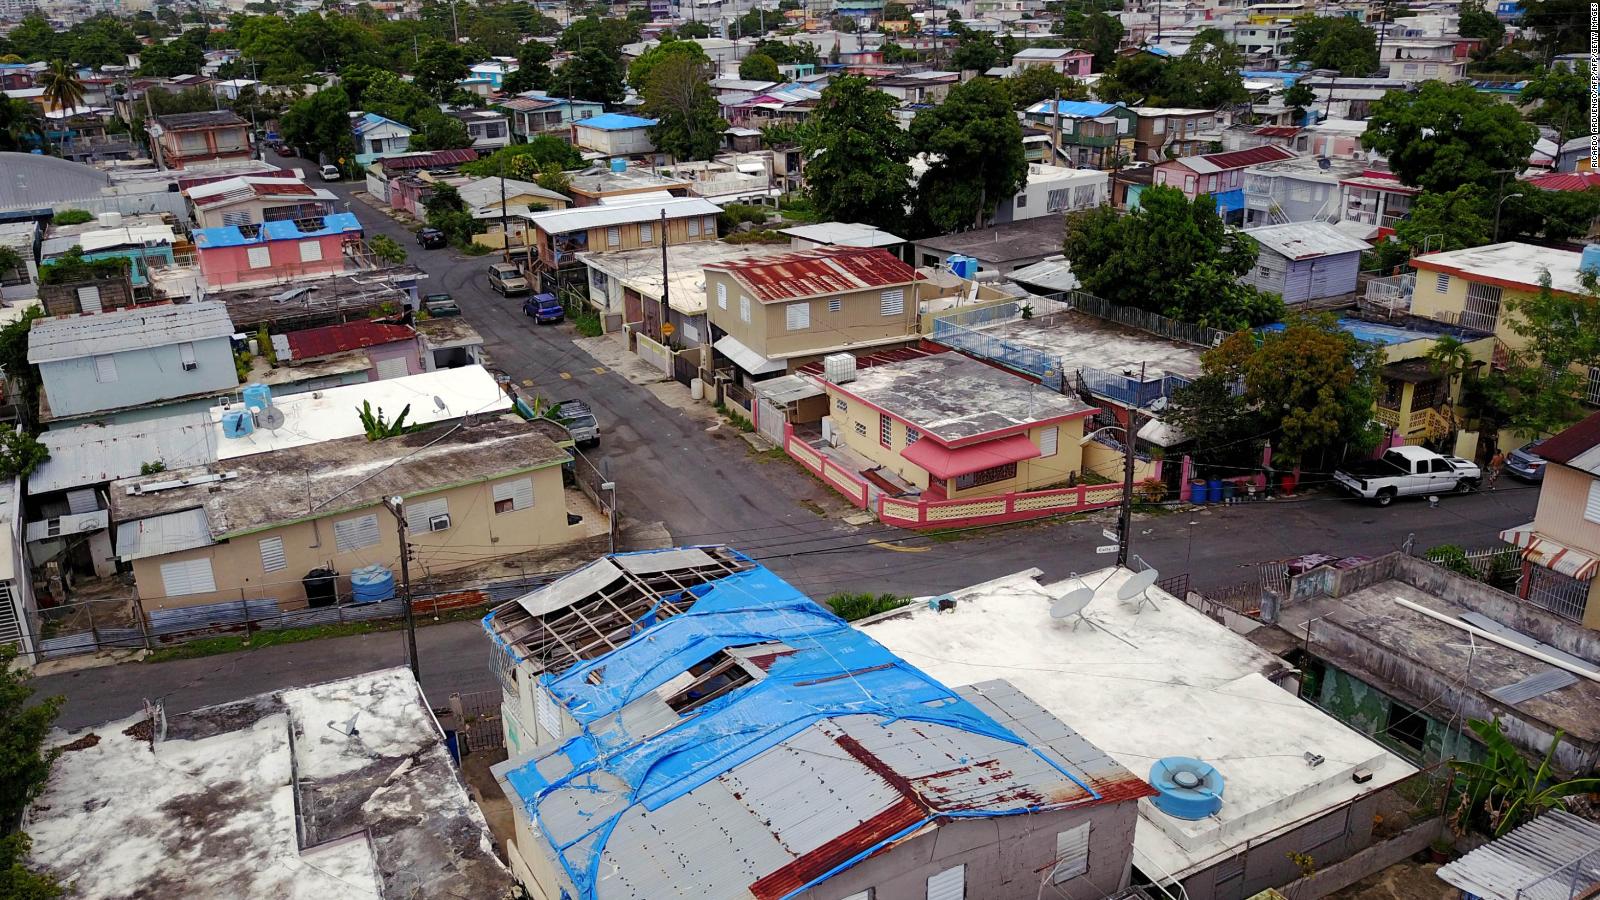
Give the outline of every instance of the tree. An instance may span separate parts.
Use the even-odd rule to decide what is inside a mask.
[[[556,81],[562,88],[565,95],[571,98],[606,103],[619,103],[626,95],[623,84],[622,69],[613,54],[600,47],[586,47],[567,61],[556,74]]]
[[[1026,66],[1017,75],[1003,79],[1002,83],[1006,88],[1012,108],[1020,110],[1042,101],[1053,99],[1058,93],[1063,100],[1085,100],[1089,97],[1087,88],[1081,81],[1064,75],[1049,66]]]
[[[1477,186],[1468,184],[1447,192],[1424,192],[1417,197],[1408,216],[1396,223],[1394,239],[1379,243],[1374,250],[1377,268],[1388,269],[1423,251],[1447,251],[1479,246],[1489,243],[1491,226],[1485,214],[1487,192]]]
[[[428,225],[442,231],[453,244],[464,245],[469,242],[474,231],[474,223],[469,210],[456,189],[448,184],[435,185],[433,194],[424,202],[425,216]]]
[[[1482,761],[1452,760],[1450,765],[1467,777],[1466,794],[1461,802],[1454,826],[1463,830],[1471,820],[1479,821],[1489,835],[1498,838],[1517,826],[1550,810],[1563,807],[1566,798],[1600,791],[1600,778],[1561,779],[1556,775],[1555,760],[1564,732],[1558,728],[1537,767],[1533,767],[1505,736],[1499,718],[1489,722],[1469,718],[1468,725],[1487,750]]]
[[[1095,93],[1101,99],[1108,102],[1123,102],[1133,105],[1165,106],[1168,87],[1168,72],[1171,62],[1166,58],[1148,53],[1134,53],[1116,59],[1096,84]]]
[[[1078,44],[1081,48],[1094,54],[1094,68],[1103,72],[1115,59],[1125,33],[1125,28],[1120,20],[1101,11],[1096,11],[1083,19],[1082,34]]]
[[[1366,452],[1376,445],[1378,434],[1371,419],[1383,357],[1383,349],[1362,343],[1340,326],[1332,315],[1291,313],[1283,329],[1260,334],[1239,330],[1202,356],[1203,372],[1243,386],[1243,400],[1273,432],[1274,455],[1285,462],[1300,463],[1316,459],[1336,463],[1350,453]]]
[[[1316,99],[1313,91],[1309,86],[1297,82],[1286,89],[1283,95],[1284,104],[1294,110],[1296,124],[1306,124],[1306,110],[1314,105]]]
[[[504,173],[505,177],[530,181],[551,164],[560,169],[574,169],[583,166],[582,155],[564,140],[551,135],[536,135],[524,143],[501,148],[488,156],[460,165],[462,173],[478,177],[495,177]]]
[[[569,194],[572,180],[558,162],[546,162],[536,176],[535,182],[539,187],[565,195]]]
[[[5,738],[0,744],[0,834],[10,835],[18,831],[25,810],[44,788],[55,753],[44,746],[62,703],[59,697],[35,699],[29,669],[14,665],[18,650],[14,644],[0,645],[0,734]]]
[[[894,120],[895,99],[875,89],[864,77],[848,76],[834,80],[823,92],[802,133],[803,154],[809,161],[806,170],[806,197],[824,219],[864,223],[892,232],[903,226],[911,173],[908,161],[911,154],[911,138]]]
[[[410,137],[409,150],[437,150],[460,149],[471,147],[474,142],[463,122],[436,109],[431,108],[420,112],[418,119],[418,130]]]
[[[1526,184],[1519,184],[1515,190],[1521,197],[1510,196],[1510,187],[1504,204],[1500,240],[1519,240],[1566,241],[1584,238],[1600,216],[1600,187],[1581,191],[1551,191],[1538,189]]]
[[[322,90],[292,104],[281,119],[280,128],[284,139],[287,143],[304,149],[315,158],[324,161],[342,161],[353,157],[355,148],[349,121],[349,101],[342,86]]]
[[[1481,0],[1469,0],[1460,5],[1459,10],[1458,32],[1462,37],[1480,39],[1486,48],[1497,48],[1503,44],[1506,30],[1505,26],[1492,11],[1487,10]]]
[[[1519,100],[1524,104],[1538,103],[1529,116],[1532,121],[1551,126],[1556,132],[1555,142],[1559,145],[1587,129],[1590,97],[1588,67],[1586,63],[1581,67],[1582,71],[1572,71],[1562,67],[1552,68],[1531,79],[1523,89]]]
[[[459,82],[469,74],[470,68],[465,51],[458,46],[438,41],[432,41],[421,49],[414,67],[415,85],[440,102],[450,98],[459,88]]]
[[[198,74],[204,62],[204,54],[200,47],[190,41],[174,41],[169,43],[152,45],[140,51],[140,74],[161,77],[173,77],[189,74]]]
[[[1201,464],[1228,467],[1246,470],[1259,464],[1270,426],[1263,424],[1260,411],[1252,408],[1232,381],[1220,374],[1203,374],[1175,392],[1163,420],[1186,436],[1193,444],[1192,456]]]
[[[942,104],[917,114],[910,127],[911,139],[920,152],[925,153],[930,163],[916,190],[918,221],[943,233],[979,225],[992,215],[1000,201],[1016,193],[1026,181],[1027,163],[1020,125],[1012,109],[1008,91],[999,81],[977,78],[952,89]]]
[[[709,65],[687,55],[675,55],[657,63],[644,86],[642,112],[658,121],[647,131],[657,150],[671,154],[677,160],[707,160],[719,149],[727,123],[720,117],[718,104],[707,80]]]
[[[0,151],[25,151],[44,141],[37,107],[30,102],[0,95]]]
[[[20,476],[30,476],[37,467],[49,458],[49,450],[31,434],[26,431],[7,425],[0,425],[0,478],[10,479]]]
[[[553,57],[553,49],[549,44],[538,40],[529,40],[520,47],[517,54],[519,68],[505,77],[503,87],[506,93],[516,94],[531,90],[547,90],[551,87],[553,76],[549,65]]]
[[[1172,105],[1211,109],[1241,104],[1250,100],[1240,73],[1243,62],[1243,52],[1215,28],[1206,28],[1199,31],[1184,54],[1173,61],[1166,71],[1166,96]]]
[[[757,81],[778,82],[783,80],[776,61],[772,57],[754,52],[741,61],[738,72],[741,79]]]
[[[1524,32],[1532,34],[1534,45],[1543,53],[1546,63],[1555,54],[1588,49],[1588,30],[1580,24],[1588,21],[1588,5],[1580,0],[1525,0],[1519,25]]]
[[[1278,320],[1284,310],[1280,297],[1237,282],[1256,262],[1258,250],[1251,238],[1225,228],[1209,195],[1190,201],[1176,188],[1155,185],[1141,195],[1139,208],[1126,216],[1107,206],[1075,214],[1068,219],[1065,251],[1084,290],[1118,304],[1152,311],[1175,319],[1227,330],[1240,329]]]
[[[7,36],[11,46],[24,55],[27,61],[39,61],[57,58],[67,53],[68,49],[63,35],[58,35],[47,18],[40,13],[34,12],[26,16]]]
[[[712,36],[713,32],[710,26],[703,22],[696,21],[682,23],[676,30],[676,36],[682,39],[691,39],[708,38]]]
[[[627,73],[627,82],[637,92],[642,95],[655,68],[670,59],[684,58],[706,69],[710,69],[710,59],[700,45],[693,41],[670,40],[661,43],[645,51],[629,65]]]
[[[911,11],[905,4],[896,0],[890,0],[884,4],[880,17],[882,21],[911,21]]]
[[[1470,83],[1447,84],[1432,80],[1424,82],[1416,92],[1390,91],[1374,105],[1361,144],[1386,156],[1395,175],[1408,185],[1435,191],[1448,191],[1467,183],[1492,188],[1499,184],[1502,171],[1521,171],[1530,155],[1537,131],[1522,120],[1515,107],[1489,95],[1478,93]]]
[[[561,34],[557,42],[558,49],[575,52],[598,47],[614,57],[618,56],[622,46],[638,42],[640,35],[638,25],[627,21],[608,17],[603,19],[594,14],[571,23]]]
[[[38,368],[28,361],[31,323],[44,315],[42,308],[35,306],[26,310],[21,317],[0,329],[0,368],[13,388],[25,413],[24,419],[28,422],[36,421],[34,414],[41,384]]]
[[[1380,68],[1375,33],[1365,25],[1350,17],[1305,15],[1295,19],[1293,35],[1288,50],[1294,61],[1308,63],[1312,68],[1333,69],[1348,77],[1365,77]]]
[[[751,53],[769,56],[780,65],[791,64],[805,64],[818,65],[821,60],[815,45],[804,41],[788,43],[769,39],[762,39],[751,49]]]
[[[1543,274],[1539,293],[1527,298],[1507,297],[1504,314],[1512,330],[1526,341],[1521,349],[1513,351],[1506,371],[1486,376],[1484,388],[1488,408],[1479,411],[1487,418],[1528,436],[1553,433],[1580,417],[1582,408],[1577,401],[1591,368],[1600,367],[1600,286],[1591,275],[1584,275],[1584,291],[1576,293],[1554,291],[1549,274]]]
[[[431,97],[417,86],[388,71],[373,71],[361,90],[361,108],[367,112],[407,124],[415,128],[420,126],[421,116],[425,111],[436,110],[436,105]]]
[[[406,249],[396,241],[386,235],[378,234],[368,238],[368,246],[376,257],[385,262],[395,265],[403,264],[406,260],[408,254]]]
[[[987,32],[967,31],[961,37],[951,59],[951,64],[956,70],[984,72],[1000,64],[1000,52],[991,36]]]
[[[50,63],[48,68],[40,77],[39,83],[43,91],[43,98],[48,105],[56,110],[74,109],[82,105],[85,96],[84,87],[73,68],[66,60],[59,59]]]
[[[63,895],[64,890],[52,877],[28,871],[25,865],[31,843],[27,835],[19,831],[0,838],[0,895],[11,900],[55,900]]]

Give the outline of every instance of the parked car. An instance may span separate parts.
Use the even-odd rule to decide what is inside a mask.
[[[1510,453],[1505,461],[1505,470],[1512,475],[1527,481],[1542,482],[1546,464],[1545,460],[1536,452],[1545,440],[1539,439],[1528,443]]]
[[[1480,481],[1481,471],[1475,463],[1458,457],[1442,455],[1419,446],[1402,446],[1389,449],[1378,459],[1365,460],[1341,468],[1335,472],[1334,483],[1355,496],[1372,500],[1380,506],[1386,506],[1399,496],[1436,494],[1448,491],[1466,492],[1475,488]]]
[[[338,166],[333,164],[323,164],[320,169],[320,177],[325,182],[335,182],[341,180],[342,176],[342,172]]]
[[[438,229],[430,227],[423,227],[416,234],[418,244],[425,249],[438,249],[446,246],[448,242],[446,235]]]
[[[437,318],[460,316],[462,312],[451,295],[447,293],[425,294],[420,307],[432,317]]]
[[[563,321],[565,312],[563,304],[551,293],[541,293],[532,296],[525,300],[522,307],[525,315],[535,319],[536,323],[541,324],[557,323]]]
[[[489,269],[489,279],[491,287],[505,296],[527,293],[530,289],[529,282],[519,267],[513,264],[501,262],[491,265]]]
[[[597,418],[587,404],[579,399],[560,401],[557,405],[557,411],[574,440],[580,446],[589,447],[598,446],[600,439],[600,431]]]

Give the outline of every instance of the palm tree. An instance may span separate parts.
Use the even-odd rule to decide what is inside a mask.
[[[1460,426],[1455,410],[1455,388],[1458,379],[1464,378],[1474,361],[1466,343],[1454,336],[1444,335],[1437,339],[1426,355],[1430,368],[1436,374],[1445,378],[1445,396],[1449,404],[1448,420],[1449,428],[1447,452],[1452,451],[1455,438]]]
[[[39,82],[44,91],[43,96],[47,104],[58,110],[66,110],[75,109],[82,105],[85,93],[83,85],[76,72],[66,60],[57,60],[51,62]]]

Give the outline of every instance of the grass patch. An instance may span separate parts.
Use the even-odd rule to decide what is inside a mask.
[[[846,593],[836,594],[828,598],[827,603],[834,613],[847,621],[855,621],[877,614],[904,607],[911,602],[908,598],[886,593],[876,595],[865,593]]]
[[[825,509],[820,504],[808,498],[799,501],[800,506],[819,516],[826,517],[827,513]]]
[[[715,405],[716,411],[742,432],[750,433],[755,431],[755,427],[749,418],[745,416],[738,410],[728,406],[724,403]]]
[[[1114,483],[1113,479],[1099,473],[1091,471],[1085,471],[1081,474],[1080,483],[1087,485],[1097,485]]]
[[[583,337],[597,337],[603,334],[603,324],[599,313],[590,305],[585,297],[576,290],[570,289],[563,291],[561,298],[566,314],[567,320],[572,323],[579,335]]]
[[[278,630],[258,630],[247,636],[242,633],[221,635],[198,639],[154,650],[145,657],[144,662],[155,663],[197,658],[328,638],[397,631],[403,628],[404,620],[398,619],[343,623]],[[484,609],[477,607],[448,611],[437,616],[418,614],[417,627],[447,622],[481,618]]]
[[[459,251],[464,255],[470,257],[480,257],[491,253],[496,252],[495,248],[474,242],[469,241],[458,245]]]
[[[756,457],[758,462],[765,464],[765,463],[785,460],[789,458],[787,453],[781,448],[774,448],[763,451],[755,451],[752,447],[751,454]]]

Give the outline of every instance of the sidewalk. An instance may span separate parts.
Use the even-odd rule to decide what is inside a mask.
[[[686,413],[704,421],[709,425],[721,422],[721,418],[707,401],[694,401],[687,387],[670,378],[627,349],[624,336],[619,331],[591,338],[574,338],[572,343],[602,365],[628,380],[633,385],[642,387],[666,406]]]

